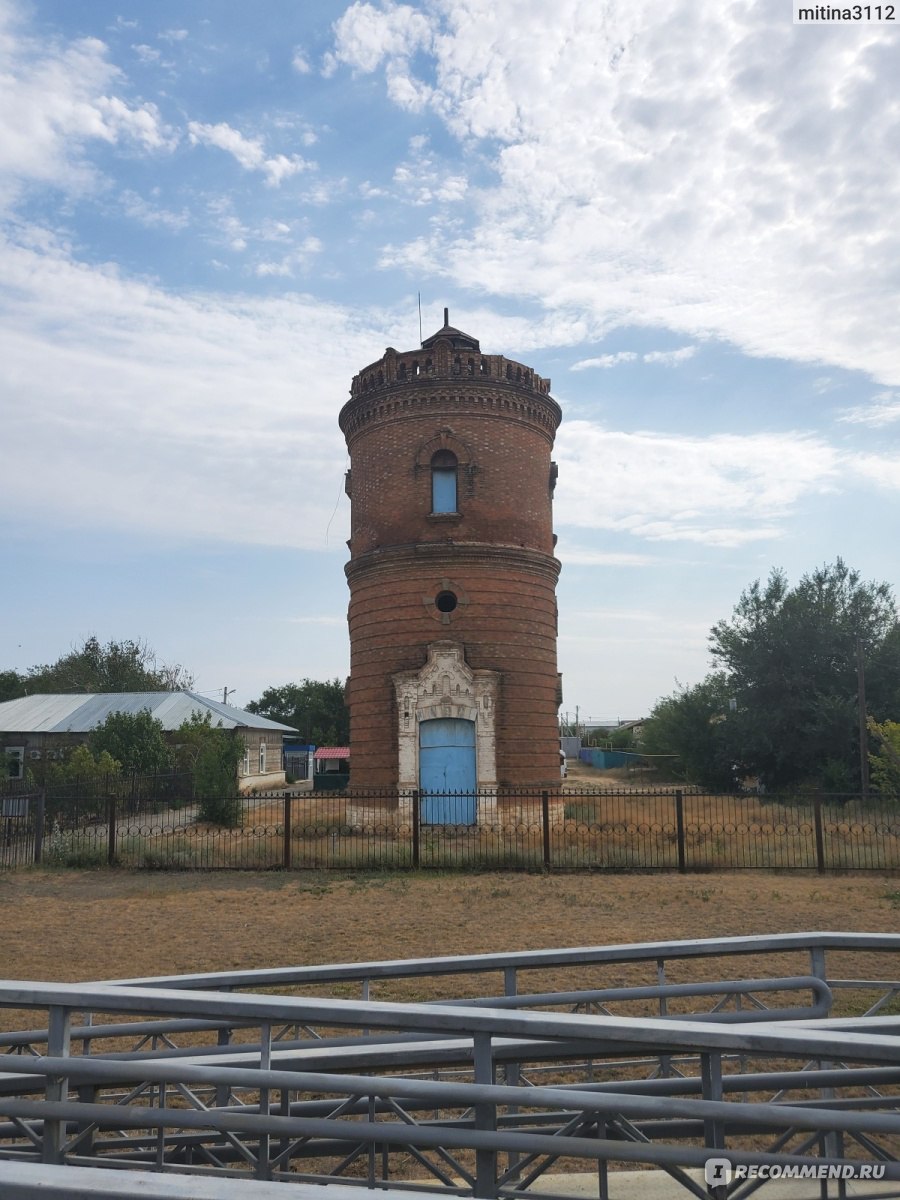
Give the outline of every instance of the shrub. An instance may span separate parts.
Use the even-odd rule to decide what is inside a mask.
[[[568,821],[574,821],[581,823],[590,824],[596,820],[596,813],[594,805],[590,803],[580,802],[568,802],[564,808],[564,819]]]
[[[233,732],[212,724],[208,714],[193,713],[190,719],[184,722],[178,730],[179,743],[178,752],[180,759],[193,771],[194,795],[198,803],[198,821],[230,827],[241,825],[242,807],[237,785],[237,770],[244,753],[243,743]]]
[[[54,824],[50,836],[43,846],[42,859],[45,865],[77,869],[91,869],[103,866],[106,859],[106,848],[95,843],[87,843],[74,832],[65,832],[60,829],[58,824]]]
[[[196,866],[197,851],[194,846],[179,838],[172,842],[155,843],[150,839],[139,836],[132,836],[122,840],[119,845],[119,859],[131,867],[147,870],[181,870],[190,869]]]

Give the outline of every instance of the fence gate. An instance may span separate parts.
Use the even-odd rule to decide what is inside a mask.
[[[14,793],[0,796],[0,867],[11,867],[29,865],[39,860],[41,839],[43,830],[43,802],[39,794]]]
[[[420,723],[420,766],[421,820],[423,824],[473,825],[476,818],[476,794],[475,722],[453,718],[437,718]]]

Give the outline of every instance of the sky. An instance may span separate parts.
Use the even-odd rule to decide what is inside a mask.
[[[896,331],[900,282],[900,83],[898,34],[892,25],[795,25],[785,0],[426,0],[418,4],[297,0],[0,0],[0,530],[0,670],[51,662],[88,637],[146,640],[162,661],[188,666],[199,690],[243,706],[272,685],[348,674],[346,448],[336,422],[354,374],[391,346],[411,350],[425,337],[449,318],[481,343],[548,376],[564,415],[555,446],[563,712],[598,721],[636,718],[709,671],[708,634],[751,582],[783,567],[791,581],[840,555],[865,578],[900,583],[900,341]]]

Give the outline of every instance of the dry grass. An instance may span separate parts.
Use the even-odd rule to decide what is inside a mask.
[[[900,921],[900,881],[891,876],[829,876],[749,873],[713,876],[641,875],[375,875],[346,878],[320,873],[143,873],[41,869],[0,875],[0,895],[7,918],[0,928],[0,960],[8,977],[41,980],[80,980],[305,964],[824,929],[896,932]],[[520,990],[653,982],[655,963],[644,966],[522,974]],[[495,985],[462,977],[444,981],[396,981],[373,998],[420,999],[434,995],[482,992]],[[770,959],[747,957],[730,964],[730,977],[804,972],[809,966],[802,953]],[[888,956],[862,955],[828,965],[850,976],[889,979],[897,969]],[[671,982],[701,976],[720,978],[721,967],[687,961],[671,965]],[[555,1169],[585,1170],[583,1163],[562,1160]],[[357,995],[355,984],[330,989],[337,994]],[[399,1164],[398,1174],[418,1174],[412,1164]],[[35,1022],[19,1014],[18,1027]]]
[[[0,897],[6,917],[0,928],[0,958],[6,978],[64,981],[303,964],[824,929],[897,932],[900,927],[900,884],[894,876],[868,875],[822,876],[748,873],[708,876],[646,875],[381,875],[344,878],[318,873],[130,873],[122,871],[26,870],[0,875]],[[876,979],[892,967],[858,960],[853,973]],[[756,969],[752,961],[741,962],[741,975]]]

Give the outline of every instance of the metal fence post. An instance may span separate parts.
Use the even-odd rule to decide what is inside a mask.
[[[55,1058],[68,1058],[70,1051],[71,1011],[58,1005],[51,1005],[48,1014],[48,1055]],[[57,1118],[44,1120],[41,1153],[43,1164],[58,1164],[62,1162],[62,1150],[66,1128],[65,1123]],[[48,1103],[58,1103],[66,1099],[68,1092],[68,1082],[67,1077],[47,1074],[45,1086],[45,1098]]]
[[[815,945],[810,948],[810,974],[815,976],[827,983],[827,973],[825,949],[823,945]]]
[[[287,790],[283,795],[283,866],[285,870],[290,870],[292,866],[292,829],[291,824],[292,818],[291,795]]]
[[[476,1149],[476,1165],[473,1195],[480,1200],[489,1200],[497,1194],[497,1150]],[[493,1085],[495,1081],[491,1034],[479,1032],[474,1034],[474,1080],[476,1084]],[[477,1101],[473,1108],[475,1130],[496,1131],[496,1108],[490,1100],[481,1102]]]
[[[35,865],[40,865],[42,860],[42,851],[45,821],[45,790],[42,789],[37,795],[35,809],[34,844],[33,860]]]
[[[816,860],[818,873],[823,873],[825,869],[824,835],[822,817],[822,806],[821,795],[815,794],[813,801]]]
[[[675,791],[675,810],[678,869],[679,873],[685,873],[686,869],[685,835],[683,797],[681,789]]]
[[[541,794],[542,833],[543,843],[543,866],[547,871],[551,868],[550,812],[549,807],[549,793],[545,789]]]
[[[116,838],[117,834],[116,825],[116,799],[114,795],[107,795],[107,864],[111,866],[115,865],[116,855]]]
[[[701,1054],[701,1094],[704,1101],[722,1102],[723,1097],[723,1087],[721,1054],[708,1052]],[[724,1125],[718,1118],[704,1119],[704,1145],[714,1156],[725,1148]]]
[[[418,869],[420,864],[420,822],[419,799],[420,794],[418,789],[413,789],[411,794],[412,844],[412,865],[414,869]]]

